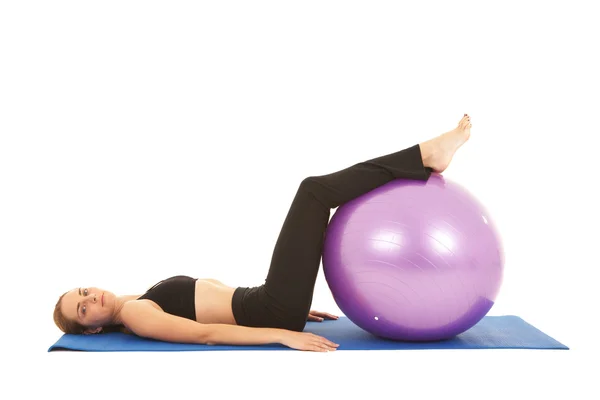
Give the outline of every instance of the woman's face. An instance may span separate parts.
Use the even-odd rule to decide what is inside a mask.
[[[114,313],[115,303],[116,296],[111,292],[95,287],[84,287],[71,290],[64,295],[61,305],[61,310],[63,314],[67,319],[75,321],[88,328],[85,333],[96,333],[100,331],[102,326],[110,324]]]

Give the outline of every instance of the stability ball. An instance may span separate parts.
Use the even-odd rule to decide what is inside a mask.
[[[434,172],[427,181],[396,179],[340,206],[331,218],[325,234],[322,263],[325,279],[340,310],[359,327],[372,334],[383,338],[406,341],[434,341],[452,338],[476,325],[493,306],[502,282],[504,265],[504,254],[500,236],[487,210],[466,188]]]

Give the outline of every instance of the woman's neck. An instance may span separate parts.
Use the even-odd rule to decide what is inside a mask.
[[[116,296],[115,302],[115,306],[114,311],[112,317],[112,321],[114,325],[122,325],[121,312],[124,305],[129,301],[135,300],[142,295],[122,295],[120,296]]]

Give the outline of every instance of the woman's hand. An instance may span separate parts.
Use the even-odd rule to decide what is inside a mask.
[[[337,320],[339,317],[328,313],[312,310],[309,312],[308,319],[306,320],[311,321],[321,322],[325,319]]]
[[[285,331],[281,338],[281,344],[294,349],[306,351],[326,352],[336,350],[339,344],[334,343],[323,337],[307,332]]]

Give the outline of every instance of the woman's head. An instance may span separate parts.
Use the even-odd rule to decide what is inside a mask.
[[[98,333],[102,331],[103,327],[113,325],[116,302],[116,296],[111,292],[101,289],[93,287],[77,288],[69,291],[61,295],[55,307],[54,314],[54,322],[64,333],[81,334]]]

